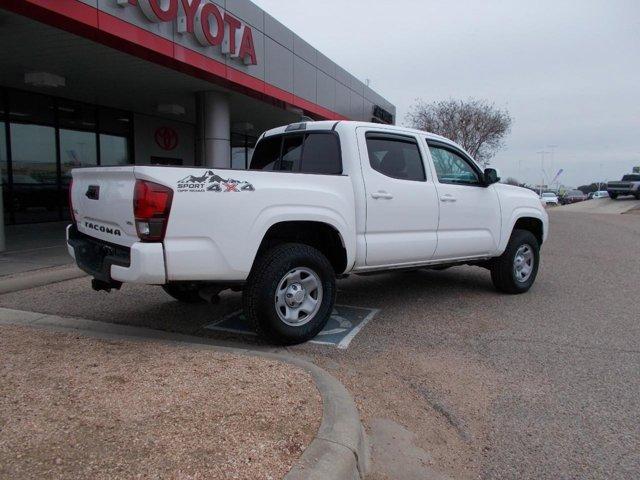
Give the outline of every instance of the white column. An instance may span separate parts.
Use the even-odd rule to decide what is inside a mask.
[[[199,92],[197,98],[198,109],[197,122],[197,151],[200,164],[207,167],[230,168],[231,164],[230,145],[230,109],[228,96],[222,92],[210,91],[206,92]]]

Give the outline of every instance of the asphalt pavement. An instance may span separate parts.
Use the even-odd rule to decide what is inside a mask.
[[[308,344],[292,348],[339,378],[353,394],[374,446],[372,479],[457,478],[628,479],[640,476],[640,216],[573,213],[555,208],[551,213],[551,237],[543,247],[542,264],[537,282],[528,294],[517,296],[500,295],[493,290],[488,273],[480,268],[458,267],[443,271],[421,271],[349,278],[339,282],[339,304],[380,310],[344,350],[325,345]],[[240,308],[240,294],[225,293],[219,305],[186,306],[171,300],[159,287],[125,286],[122,291],[109,294],[90,291],[89,281],[84,278],[0,296],[0,306],[153,328],[240,341],[251,347],[258,339],[203,328]]]

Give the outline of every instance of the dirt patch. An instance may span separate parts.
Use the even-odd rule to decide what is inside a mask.
[[[237,356],[198,349],[147,342],[106,341],[21,327],[2,326],[0,330],[0,478],[69,478],[280,479],[287,473],[317,432],[322,415],[321,400],[310,375],[290,365],[254,357]]]
[[[336,361],[333,369],[320,355],[313,359],[321,366],[331,370],[353,393],[363,421],[374,446],[374,480],[390,480],[396,478],[418,478],[416,472],[423,471],[424,478],[454,478],[468,480],[479,478],[482,469],[481,462],[488,449],[486,430],[487,418],[498,382],[497,374],[476,358],[463,357],[449,352],[434,349],[427,351],[400,349],[390,349],[364,361],[356,369],[345,368]],[[378,438],[376,427],[381,422],[390,422],[415,434],[410,440],[405,439],[403,449],[409,451],[423,451],[428,454],[413,461],[408,457],[399,462],[392,462],[393,453],[384,436]],[[380,448],[385,449],[385,455],[380,455]]]

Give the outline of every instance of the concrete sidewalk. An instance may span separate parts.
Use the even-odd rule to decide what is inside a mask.
[[[54,222],[49,223],[22,225],[10,225],[5,227],[6,235],[6,251],[0,254],[0,277],[18,274],[46,268],[70,265],[74,262],[69,255],[65,243],[65,229],[69,222]]]

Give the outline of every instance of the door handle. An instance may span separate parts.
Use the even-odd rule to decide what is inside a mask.
[[[371,193],[371,197],[375,199],[393,199],[393,195],[385,191],[379,191],[377,192]]]
[[[456,202],[457,200],[454,196],[449,194],[446,194],[442,196],[441,195],[440,200],[443,202]]]

